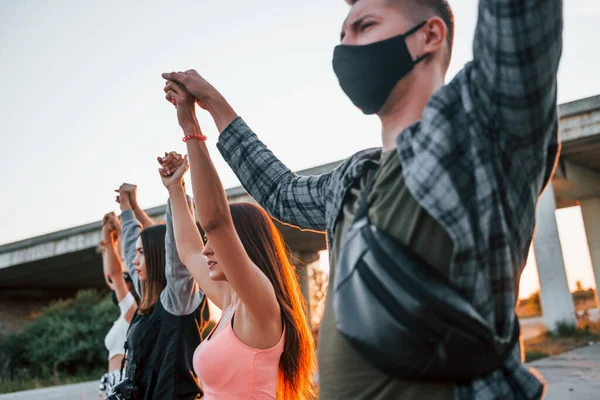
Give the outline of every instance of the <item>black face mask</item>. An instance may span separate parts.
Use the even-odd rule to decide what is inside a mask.
[[[366,114],[373,114],[378,112],[384,104],[397,82],[409,73],[415,65],[424,59],[426,55],[413,61],[412,57],[407,47],[405,39],[426,24],[426,20],[419,24],[404,34],[371,44],[358,46],[350,45],[338,45],[334,50],[333,67],[342,89],[354,104]]]

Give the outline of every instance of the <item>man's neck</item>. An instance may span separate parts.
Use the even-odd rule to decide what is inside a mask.
[[[439,87],[443,86],[443,78],[438,82],[430,81],[419,85],[416,81],[408,92],[384,110],[379,115],[382,125],[382,148],[384,152],[394,149],[396,137],[407,128],[416,122],[421,120],[423,111],[432,95]]]

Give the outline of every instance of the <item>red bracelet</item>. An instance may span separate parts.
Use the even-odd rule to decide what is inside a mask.
[[[207,137],[205,135],[201,134],[196,134],[192,135],[188,135],[184,136],[182,140],[183,142],[187,142],[188,140],[197,139],[204,141],[208,140],[207,139]]]

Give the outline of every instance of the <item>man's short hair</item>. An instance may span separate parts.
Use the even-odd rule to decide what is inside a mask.
[[[432,16],[436,16],[442,19],[446,25],[447,29],[447,35],[446,39],[448,47],[448,56],[447,58],[448,64],[451,57],[453,47],[454,33],[454,17],[453,12],[447,0],[387,0],[388,2],[400,5],[405,6],[408,13],[415,24]],[[347,3],[351,6],[361,0],[346,0]]]

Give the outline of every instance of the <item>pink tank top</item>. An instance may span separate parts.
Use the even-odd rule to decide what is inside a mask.
[[[217,324],[207,339],[202,342],[194,352],[193,361],[194,371],[201,381],[204,392],[204,400],[231,400],[246,399],[259,400],[276,398],[279,361],[284,348],[285,326],[281,339],[274,347],[267,349],[257,349],[247,346],[238,339],[233,330],[232,322],[235,312],[228,323],[218,334],[212,336],[219,324]]]

